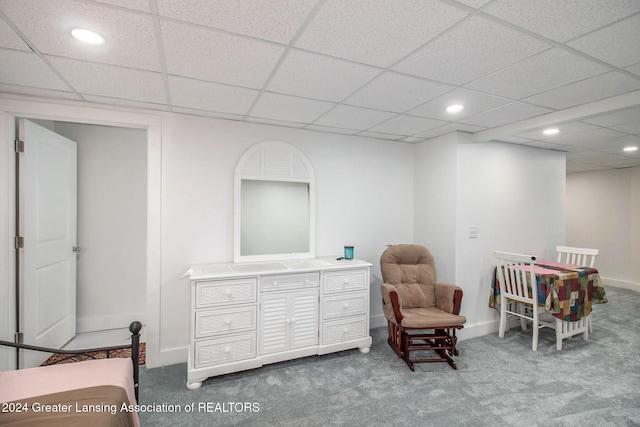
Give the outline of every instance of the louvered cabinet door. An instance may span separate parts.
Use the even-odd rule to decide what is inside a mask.
[[[291,335],[290,349],[302,348],[309,346],[317,345],[318,341],[318,301],[319,291],[316,289],[308,291],[298,292],[290,295],[292,305],[291,310],[292,314],[290,326],[290,337]]]
[[[261,315],[261,331],[260,354],[268,354],[316,345],[318,341],[318,289],[287,293],[270,293],[262,295],[260,315]]]
[[[261,326],[260,354],[268,354],[282,351],[286,351],[289,347],[289,315],[288,311],[289,303],[289,294],[262,294],[260,314]]]

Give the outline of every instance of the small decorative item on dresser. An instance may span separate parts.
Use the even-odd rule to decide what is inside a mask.
[[[350,260],[354,258],[354,247],[352,246],[344,246],[344,258],[348,260]]]

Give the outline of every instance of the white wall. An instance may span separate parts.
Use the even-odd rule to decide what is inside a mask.
[[[600,252],[595,264],[606,283],[640,290],[640,167],[623,169],[572,173],[567,175],[567,210],[566,214],[567,232],[566,244],[572,246],[597,248]]]
[[[565,234],[564,202],[565,198],[565,153],[499,142],[472,143],[469,134],[458,133],[456,211],[456,234],[455,281],[464,291],[462,310],[468,321],[460,336],[464,337],[481,335],[497,330],[498,311],[488,307],[490,283],[494,266],[492,251],[497,250],[535,254],[541,259],[555,259],[555,246],[564,242]],[[477,226],[478,238],[469,238],[469,225]]]
[[[355,246],[355,257],[372,262],[371,311],[374,321],[382,321],[380,289],[379,257],[387,243],[410,242],[413,237],[413,145],[386,141],[182,115],[166,114],[163,119],[162,178],[163,184],[162,215],[161,350],[166,353],[165,360],[185,361],[188,338],[189,316],[189,282],[179,278],[192,263],[228,262],[233,260],[233,180],[236,163],[244,152],[256,142],[274,139],[293,144],[305,154],[313,166],[316,178],[316,256],[341,256],[344,244]]]
[[[55,122],[54,131],[78,143],[78,220],[77,241],[82,250],[78,253],[77,290],[77,332],[86,332],[125,327],[135,320],[145,321],[146,290],[145,275],[146,249],[146,188],[147,182],[146,155],[146,130],[132,129],[67,122]]]
[[[461,339],[482,335],[497,330],[497,312],[488,307],[490,284],[494,263],[491,253],[496,250],[530,253],[549,259],[556,245],[562,243],[564,239],[565,158],[563,153],[497,142],[472,143],[470,134],[458,132],[417,144],[415,160],[415,243],[426,245],[435,257],[439,281],[454,283],[463,289],[462,313],[467,317],[467,323],[459,335]],[[477,226],[478,238],[469,238],[469,226]]]
[[[456,244],[455,240],[456,226],[456,203],[458,134],[452,133],[416,145],[416,151],[414,165],[415,195],[414,236],[414,243],[426,246],[435,258],[438,281],[453,282],[455,278],[455,264]]]

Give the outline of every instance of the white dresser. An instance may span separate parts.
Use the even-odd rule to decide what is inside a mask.
[[[369,334],[370,268],[372,264],[359,260],[338,260],[334,258],[316,258],[303,260],[195,265],[186,274],[191,282],[191,312],[187,383],[188,389],[197,389],[207,377],[260,367],[265,364],[307,356],[358,348],[365,354],[369,351],[372,340]]]

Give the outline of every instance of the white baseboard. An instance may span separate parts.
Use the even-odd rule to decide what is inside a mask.
[[[606,277],[602,277],[601,279],[604,285],[632,290],[636,292],[640,292],[640,284],[628,281],[625,281]],[[605,291],[606,293],[606,288]]]
[[[186,363],[188,358],[188,346],[169,349],[164,349],[159,352],[159,356],[157,362],[152,365],[151,366],[148,362],[146,366],[148,368],[154,368],[164,366],[174,365],[175,364]]]
[[[141,312],[139,313],[125,313],[106,316],[97,316],[78,318],[76,320],[76,333],[82,333],[93,332],[128,327],[131,322],[135,320],[139,321],[145,325],[145,313]]]
[[[463,329],[458,331],[456,335],[460,341],[485,335],[498,332],[499,326],[499,320],[494,320],[483,323],[472,325],[466,323]],[[373,329],[387,326],[387,321],[385,315],[371,316],[370,323],[370,328]]]

